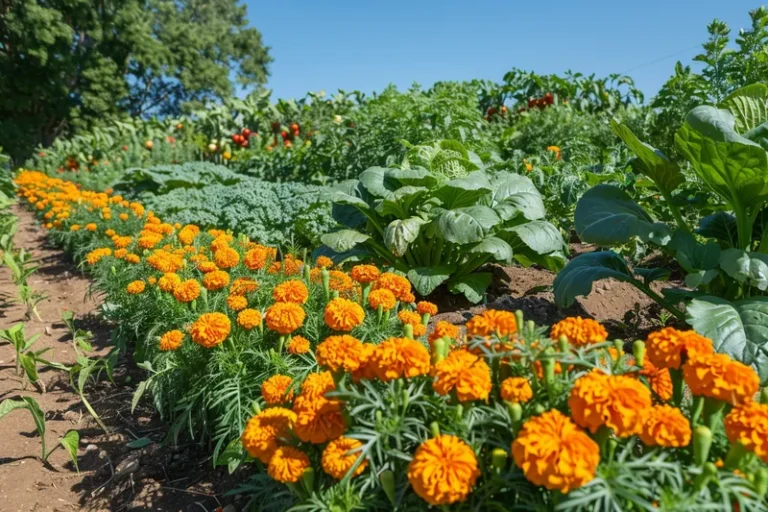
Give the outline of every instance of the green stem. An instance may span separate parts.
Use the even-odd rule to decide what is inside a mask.
[[[652,299],[671,313],[680,320],[685,320],[685,314],[678,308],[669,303],[661,296],[654,292],[651,288],[640,281],[633,279],[628,282],[637,288],[642,291]]]
[[[670,193],[663,191],[662,190],[662,194],[679,228],[690,234],[692,234],[690,229],[683,218],[677,205],[674,204]]]

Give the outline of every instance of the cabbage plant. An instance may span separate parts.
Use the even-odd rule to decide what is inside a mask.
[[[583,194],[575,211],[575,228],[582,241],[615,248],[636,239],[654,246],[676,261],[685,274],[685,289],[665,289],[661,295],[651,289],[650,282],[670,277],[671,268],[633,269],[616,252],[604,251],[580,255],[568,263],[555,280],[555,301],[562,306],[568,306],[580,295],[590,294],[594,281],[610,278],[632,283],[680,319],[685,320],[701,334],[713,339],[717,350],[756,367],[764,383],[768,379],[768,196],[768,86],[757,84],[736,91],[718,106],[700,106],[693,109],[675,136],[676,149],[688,162],[710,196],[709,203],[692,205],[701,209],[698,226],[690,226],[682,214],[673,193],[686,179],[679,166],[657,150],[637,139],[627,127],[613,122],[614,131],[638,157],[633,162],[634,169],[654,182],[675,220],[672,225],[658,222],[621,189],[610,185],[598,185]],[[687,305],[685,313],[680,306],[681,302]]]
[[[516,261],[526,266],[536,264],[556,271],[565,263],[565,248],[561,233],[545,219],[546,213],[541,195],[527,177],[502,171],[493,172],[476,156],[455,141],[445,140],[435,144],[410,147],[400,168],[372,167],[361,173],[358,180],[346,181],[336,186],[329,198],[334,204],[333,213],[340,228],[320,238],[337,260],[369,258],[406,274],[420,295],[427,296],[443,283],[451,293],[463,293],[471,302],[479,302],[491,280],[491,273],[478,270],[489,262],[508,264]]]

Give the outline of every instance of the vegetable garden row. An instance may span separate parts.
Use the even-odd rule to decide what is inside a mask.
[[[257,94],[181,118],[123,123],[53,143],[14,174],[12,190],[35,214],[52,239],[82,264],[105,299],[101,313],[112,325],[116,353],[130,353],[147,373],[133,400],[151,400],[168,424],[168,440],[189,437],[211,448],[214,464],[249,475],[239,489],[257,510],[422,510],[430,506],[464,510],[766,510],[768,471],[768,225],[763,221],[768,203],[768,74],[749,41],[767,39],[768,10],[753,11],[753,27],[728,57],[708,49],[709,67],[700,76],[681,66],[650,107],[638,105],[639,93],[627,78],[543,77],[513,70],[502,83],[442,83],[429,90],[387,91],[378,96],[312,94],[301,101],[271,103],[268,94]],[[658,326],[641,339],[611,340],[605,326],[590,318],[570,317],[551,325],[539,325],[522,313],[486,308],[461,325],[433,320],[446,296],[459,296],[470,305],[485,302],[494,264],[541,267],[557,273],[553,288],[556,304],[567,307],[605,278],[629,283],[659,304]],[[712,65],[728,70],[727,81],[707,74]],[[569,243],[592,244],[572,259]],[[681,285],[658,291],[658,283],[672,279]]]

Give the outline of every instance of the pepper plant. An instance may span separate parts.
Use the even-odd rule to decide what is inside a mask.
[[[420,295],[427,296],[443,283],[451,293],[463,293],[471,302],[479,302],[491,279],[491,273],[478,271],[485,263],[496,262],[509,264],[514,260],[527,266],[535,263],[553,270],[563,268],[565,248],[561,233],[545,219],[546,213],[542,197],[528,177],[493,169],[504,166],[499,161],[488,165],[456,141],[444,140],[435,144],[410,147],[401,166],[397,168],[372,167],[361,173],[358,180],[345,181],[335,188],[329,199],[334,203],[333,214],[340,228],[320,238],[337,262],[351,258],[371,259],[405,273]]]
[[[575,228],[582,241],[606,247],[617,247],[637,239],[657,248],[678,264],[685,274],[685,288],[667,289],[658,294],[649,285],[654,280],[666,280],[671,274],[672,268],[631,268],[616,252],[606,251],[583,254],[573,259],[560,273],[554,283],[556,303],[563,306],[570,305],[578,295],[588,295],[595,281],[612,278],[633,284],[679,318],[685,320],[701,334],[714,339],[717,349],[756,367],[764,383],[768,379],[768,190],[768,86],[756,84],[735,91],[718,106],[700,106],[693,109],[675,136],[676,149],[686,160],[710,197],[707,203],[690,202],[700,218],[698,225],[691,225],[680,206],[686,203],[674,192],[687,180],[680,166],[657,150],[637,139],[627,127],[614,122],[612,128],[637,156],[632,164],[635,171],[643,174],[654,183],[672,215],[674,223],[658,222],[623,191],[611,185],[598,185],[583,194],[575,211]],[[680,303],[687,305],[684,313]]]

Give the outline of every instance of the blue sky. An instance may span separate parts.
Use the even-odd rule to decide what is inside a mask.
[[[274,58],[268,85],[277,98],[301,97],[308,91],[360,90],[368,93],[380,90],[391,82],[403,90],[415,81],[427,87],[436,81],[480,78],[500,81],[506,71],[514,67],[545,73],[560,73],[568,69],[601,76],[614,72],[630,74],[649,99],[672,73],[676,60],[689,64],[706,38],[706,25],[716,17],[730,24],[732,37],[749,25],[748,11],[762,5],[757,1],[731,0],[647,0],[643,3],[608,0],[529,2],[492,0],[458,1],[345,0],[290,2],[246,0],[249,21],[261,31]]]

